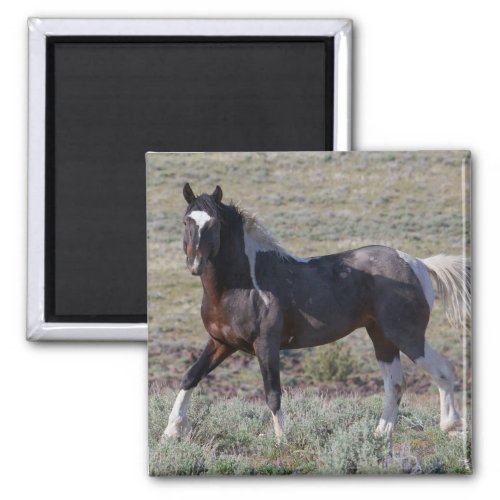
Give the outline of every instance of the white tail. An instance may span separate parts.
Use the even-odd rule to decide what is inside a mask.
[[[470,277],[470,268],[467,259],[460,256],[450,256],[441,254],[421,260],[422,261],[435,281],[438,294],[443,301],[446,314],[451,325],[458,328],[463,325],[470,316],[471,310]]]

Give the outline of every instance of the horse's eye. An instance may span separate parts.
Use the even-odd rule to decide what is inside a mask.
[[[183,224],[185,227],[186,223],[186,220],[183,220]]]

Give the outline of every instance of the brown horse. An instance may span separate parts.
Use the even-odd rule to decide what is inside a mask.
[[[204,194],[196,197],[187,183],[182,191],[188,205],[184,218],[184,248],[188,270],[200,277],[204,292],[200,315],[210,337],[201,355],[184,376],[164,434],[168,437],[178,437],[188,432],[190,428],[186,415],[191,392],[201,379],[238,349],[257,356],[262,374],[267,403],[272,413],[275,433],[278,439],[284,434],[284,418],[282,413],[279,356],[280,349],[298,349],[333,342],[364,326],[372,340],[384,379],[384,409],[376,431],[391,435],[404,387],[404,380],[400,360],[400,350],[430,374],[439,388],[441,407],[440,427],[445,431],[460,427],[461,421],[454,403],[454,379],[452,364],[432,349],[424,338],[434,298],[431,276],[435,280],[451,323],[457,325],[463,322],[470,311],[468,272],[464,258],[439,255],[423,260],[384,246],[369,246],[332,255],[303,259],[295,257],[282,248],[254,217],[235,206],[222,204],[222,190],[218,185],[212,195]]]

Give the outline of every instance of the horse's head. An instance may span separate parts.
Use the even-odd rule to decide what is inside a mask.
[[[206,264],[209,259],[214,257],[218,254],[220,245],[220,219],[218,215],[217,207],[221,202],[223,193],[221,188],[217,186],[211,195],[205,194],[196,197],[188,183],[186,183],[183,189],[183,194],[188,206],[184,218],[184,223],[185,227],[184,234],[183,245],[186,256],[186,263],[188,268],[193,275],[201,275]]]

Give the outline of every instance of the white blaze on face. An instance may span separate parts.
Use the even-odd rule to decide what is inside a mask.
[[[194,221],[198,229],[198,246],[200,242],[201,238],[201,232],[206,223],[210,221],[212,217],[211,217],[204,211],[193,210],[193,211],[189,213],[187,217]],[[194,266],[198,266],[198,257],[197,255],[194,262]],[[196,247],[195,251],[197,251],[198,247]]]
[[[190,212],[187,217],[193,220],[197,226],[198,228],[198,234],[200,238],[201,236],[201,231],[204,226],[211,218],[205,211],[199,211],[195,210],[191,212]]]

